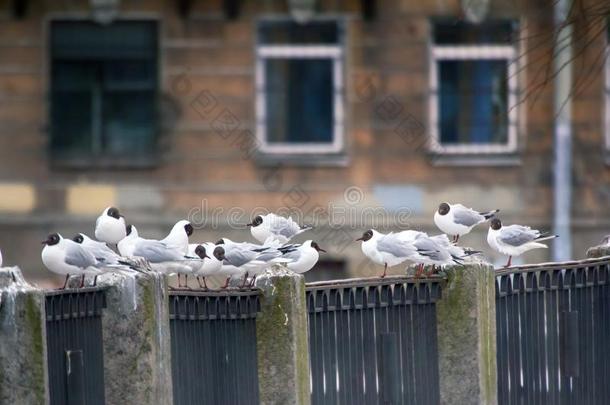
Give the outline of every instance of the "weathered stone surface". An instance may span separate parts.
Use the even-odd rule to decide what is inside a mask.
[[[100,276],[98,282],[99,286],[108,286],[107,295],[107,308],[103,314],[104,369],[106,404],[111,405],[142,404],[173,405],[171,369],[171,356],[167,278],[160,274],[151,272],[147,274],[137,273],[117,273]]]
[[[596,258],[610,255],[610,245],[597,245],[599,246],[592,247],[588,249],[587,250],[586,254],[588,258]]]
[[[25,281],[19,268],[0,268],[0,404],[12,404],[45,405],[48,400],[47,384],[48,380],[47,367],[44,295],[42,291],[32,286]]]
[[[257,278],[256,286],[262,290],[261,311],[257,318],[257,341],[260,399],[262,405],[306,405],[310,403],[309,361],[307,315],[304,279],[302,275],[291,272],[281,265],[276,265]]]
[[[474,260],[462,266],[455,267],[447,270],[448,281],[442,293],[442,298],[437,304],[437,323],[438,337],[441,404],[455,404],[466,405],[470,404],[491,405],[497,404],[496,343],[495,302],[495,276],[493,266],[488,263]]]

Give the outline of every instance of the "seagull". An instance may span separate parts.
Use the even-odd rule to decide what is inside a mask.
[[[120,254],[124,257],[130,257],[134,256],[133,251],[135,248],[135,243],[142,238],[140,238],[137,230],[134,225],[129,224],[126,228],[126,236],[122,240],[118,242],[117,247]]]
[[[81,282],[80,287],[84,287],[84,279],[85,275],[93,275],[97,276],[101,271],[99,264],[94,255],[85,249],[79,244],[69,239],[64,239],[59,233],[52,233],[41,243],[45,245],[42,251],[41,256],[44,265],[52,272],[66,276],[62,289],[65,289],[69,278],[71,274],[76,274],[81,275]]]
[[[270,245],[278,243],[270,236],[263,245],[259,245],[247,242],[235,242],[227,238],[221,238],[215,245],[222,245],[225,252],[223,264],[220,273],[227,277],[226,282],[223,288],[227,287],[232,277],[244,275],[243,288],[245,285],[249,274],[257,274],[275,259],[281,257],[282,253],[277,248]]]
[[[402,263],[407,260],[415,254],[417,250],[413,242],[420,232],[410,230],[394,233],[384,234],[370,228],[359,238],[355,241],[362,241],[361,249],[367,257],[377,264],[384,265],[384,273],[379,277],[384,278],[386,275],[388,267],[392,267]]]
[[[213,243],[209,242],[198,244],[189,244],[189,255],[191,256],[195,255],[202,259],[202,263],[200,267],[195,270],[196,277],[201,288],[208,289],[206,282],[206,277],[218,274],[225,258],[225,252],[223,246],[217,246]],[[203,281],[203,286],[201,283],[201,278]]]
[[[126,236],[125,220],[116,207],[107,207],[100,216],[96,219],[95,235],[96,239],[103,242],[114,245],[116,244]]]
[[[299,234],[313,228],[310,226],[301,226],[292,219],[292,217],[287,218],[271,213],[268,214],[256,216],[251,223],[247,224],[250,228],[251,233],[254,238],[263,244],[269,237],[272,237],[283,245]]]
[[[185,254],[188,252],[189,244],[189,236],[191,236],[194,230],[193,226],[186,220],[179,220],[173,227],[169,234],[161,241],[171,247],[174,247],[180,250]]]
[[[433,271],[436,265],[442,268],[446,266],[463,264],[464,260],[471,255],[480,253],[480,252],[462,248],[449,241],[447,235],[443,234],[429,237],[426,233],[422,233],[413,240],[413,245],[416,249],[416,253],[409,259],[420,266],[416,274],[421,274],[425,265],[432,265]]]
[[[86,250],[93,254],[100,266],[105,266],[111,268],[115,268],[119,270],[134,271],[142,271],[137,268],[142,265],[141,263],[133,262],[126,258],[124,258],[108,247],[105,243],[93,240],[84,233],[78,233],[72,239],[73,241],[79,244]]]
[[[434,215],[434,222],[441,231],[453,237],[453,242],[457,242],[460,236],[468,234],[475,226],[484,222],[490,219],[499,211],[498,209],[486,212],[479,212],[459,204],[450,204],[443,201],[439,206]]]
[[[558,237],[558,235],[543,233],[538,230],[532,229],[527,226],[517,225],[503,226],[499,218],[494,218],[491,222],[487,237],[488,244],[495,250],[502,254],[509,256],[508,261],[505,267],[511,267],[511,260],[513,256],[518,256],[530,250],[538,248],[547,248],[547,245],[540,243],[540,242]]]
[[[311,240],[308,240],[301,244],[286,245],[278,249],[282,254],[281,260],[286,260],[286,267],[296,273],[302,274],[313,268],[319,259],[319,252],[327,252],[321,248],[317,243]]]

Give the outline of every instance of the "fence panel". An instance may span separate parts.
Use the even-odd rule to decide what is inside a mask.
[[[174,400],[175,405],[206,404],[258,404],[258,377],[256,343],[256,316],[259,309],[259,293],[255,291],[237,292],[202,292],[174,291],[169,299]]]
[[[610,303],[610,258],[574,262],[546,264],[499,271],[496,281],[498,396],[500,405],[529,404],[593,405],[610,403],[610,385],[606,382],[610,374]]]
[[[403,277],[390,277],[382,280],[351,280],[307,284],[307,299],[309,315],[309,328],[312,405],[401,404],[415,404],[419,405],[436,404],[440,403],[436,319],[436,302],[441,296],[441,279],[421,279],[416,282]]]
[[[105,404],[104,391],[104,372],[102,334],[102,309],[106,307],[104,290],[97,288],[88,288],[77,290],[64,290],[47,292],[45,302],[48,357],[49,391],[51,405],[61,405],[85,402],[88,405],[101,405]]]

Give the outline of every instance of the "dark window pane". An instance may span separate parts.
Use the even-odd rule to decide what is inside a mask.
[[[154,132],[154,122],[155,110],[149,100],[154,97],[154,93],[144,91],[140,92],[111,92],[104,95],[103,117],[104,127],[104,152],[114,155],[145,154],[153,151],[154,139],[150,134]]]
[[[91,153],[93,140],[91,134],[92,106],[92,91],[57,91],[52,94],[51,107],[52,122],[51,125],[52,139],[51,143],[52,149],[75,154],[82,153],[86,155]]]
[[[440,92],[439,97],[440,137],[441,143],[448,144],[464,143],[483,144],[491,144],[506,143],[508,138],[507,102],[508,98],[507,83],[507,68],[506,61],[486,60],[467,61],[449,60],[439,62],[439,74]]]
[[[339,29],[336,21],[313,21],[306,24],[301,24],[291,21],[262,21],[259,26],[259,41],[263,44],[277,44],[281,45],[300,44],[335,44],[339,42]]]
[[[104,26],[85,21],[55,22],[51,26],[51,145],[56,156],[79,157],[83,155],[116,157],[120,155],[147,154],[153,152],[156,139],[157,47],[157,30],[155,22],[118,22]]]
[[[485,21],[480,24],[473,24],[462,21],[457,21],[437,22],[434,26],[434,37],[435,43],[439,45],[481,44],[511,44],[516,38],[513,37],[517,31],[515,22],[510,20]]]
[[[266,87],[267,139],[269,143],[330,143],[333,139],[333,61],[328,59],[266,59]]]

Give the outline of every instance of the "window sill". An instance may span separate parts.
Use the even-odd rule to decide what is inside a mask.
[[[309,167],[318,167],[322,166],[335,167],[347,167],[349,160],[345,153],[330,153],[326,154],[320,153],[313,154],[295,153],[272,154],[260,152],[262,153],[257,154],[255,160],[258,165],[264,167],[282,165]]]
[[[470,166],[474,167],[485,166],[519,166],[522,162],[520,156],[516,153],[496,153],[498,154],[483,153],[444,154],[436,152],[430,152],[429,155],[430,160],[434,166]]]
[[[80,156],[72,156],[60,154],[51,154],[50,159],[50,166],[54,169],[107,169],[111,170],[132,169],[150,169],[158,167],[160,162],[159,155],[153,154],[142,156],[106,157]]]

